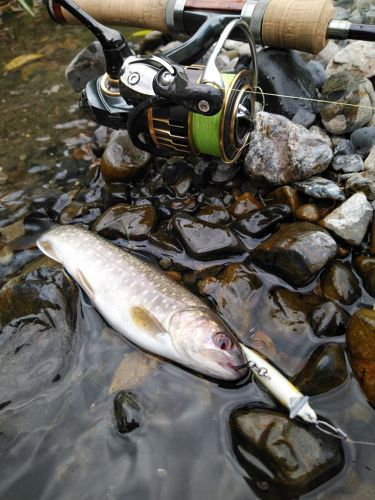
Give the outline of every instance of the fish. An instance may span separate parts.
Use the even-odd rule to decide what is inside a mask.
[[[113,329],[141,348],[206,376],[226,381],[232,381],[240,379],[246,375],[248,370],[240,343],[234,334],[206,303],[183,286],[171,279],[156,267],[125,250],[120,248],[97,234],[78,225],[56,225],[40,236],[36,242],[39,249],[46,255],[61,264],[72,278],[80,285],[92,303]]]

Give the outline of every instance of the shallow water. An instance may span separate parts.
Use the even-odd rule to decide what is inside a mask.
[[[30,499],[169,499],[203,500],[208,498],[237,500],[257,498],[246,481],[246,474],[233,455],[228,420],[232,409],[248,405],[280,409],[271,398],[254,382],[235,388],[224,387],[161,360],[152,374],[134,389],[142,408],[141,427],[125,436],[116,431],[113,413],[114,393],[109,393],[112,377],[122,359],[138,350],[114,333],[80,295],[78,299],[78,314],[73,346],[64,376],[30,398],[24,397],[0,408],[0,439],[1,467],[0,498],[9,500]],[[24,16],[12,17],[6,33],[1,27],[1,59],[7,62],[17,55],[39,51],[45,55],[42,59],[2,78],[0,85],[2,104],[0,111],[1,136],[0,163],[9,177],[7,185],[1,187],[1,194],[19,189],[21,198],[41,183],[45,186],[63,160],[69,157],[70,145],[83,132],[89,140],[94,126],[86,121],[70,123],[81,118],[77,108],[77,97],[64,81],[63,74],[65,66],[76,52],[92,38],[85,30],[55,26],[43,15],[36,23]],[[311,398],[312,404],[319,414],[342,428],[354,439],[375,440],[375,416],[346,363],[350,376],[345,384],[322,395]],[[303,498],[372,498],[375,467],[375,447],[344,444],[346,465],[340,474]],[[309,333],[299,335],[293,344],[274,330],[273,339],[278,350],[288,355],[289,364],[278,366],[286,373],[295,374],[317,346],[325,342],[344,342],[343,338],[318,339]],[[276,285],[294,289],[274,276],[258,270],[263,286],[252,308],[253,327],[263,329],[269,315],[269,290]],[[3,266],[2,277],[9,275],[38,252],[18,252],[9,266]],[[151,245],[132,243],[132,249],[151,259],[155,249]],[[354,305],[346,308],[351,312],[363,304],[370,306],[373,300],[364,292]],[[39,377],[50,373],[51,367],[41,363],[30,376]],[[0,404],[12,398],[0,380]],[[188,268],[200,266],[181,255]],[[299,291],[306,294],[314,288],[314,283]],[[132,375],[126,373],[125,385]],[[148,358],[143,353],[139,363]],[[246,242],[251,247],[255,240]]]

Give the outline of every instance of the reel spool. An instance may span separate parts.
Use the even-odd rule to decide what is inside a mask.
[[[137,147],[155,154],[206,155],[217,157],[228,163],[232,163],[239,157],[247,143],[254,126],[255,104],[255,93],[257,82],[256,50],[253,38],[246,23],[240,20],[234,20],[227,25],[219,39],[216,46],[205,67],[196,65],[184,67],[185,74],[192,87],[201,87],[202,96],[197,103],[197,111],[173,101],[173,96],[167,97],[163,100],[151,98],[134,109],[128,120],[128,131],[133,142]],[[216,59],[229,35],[235,29],[240,29],[244,32],[250,47],[252,59],[252,67],[250,71],[243,70],[237,74],[220,73],[216,65]],[[131,61],[122,70],[120,77],[120,93],[127,100],[141,93],[151,95],[149,75],[147,84],[143,83],[142,89],[129,83],[130,75],[139,74],[131,64],[140,64],[138,60]],[[221,110],[214,114],[210,114],[210,104],[204,97],[204,92],[219,88],[222,92]],[[157,85],[163,79],[172,78],[170,69],[163,72],[163,67],[153,78]]]

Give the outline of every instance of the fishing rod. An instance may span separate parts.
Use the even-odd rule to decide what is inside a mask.
[[[157,156],[180,155],[206,155],[220,158],[229,164],[237,160],[247,145],[254,126],[255,110],[255,95],[257,91],[257,69],[256,44],[300,50],[316,53],[323,49],[329,38],[375,40],[375,26],[333,20],[334,8],[331,0],[142,0],[133,3],[127,0],[114,0],[107,2],[87,0],[47,0],[47,9],[53,20],[60,23],[82,23],[94,34],[102,46],[106,62],[106,74],[88,83],[81,96],[81,106],[96,122],[114,129],[127,129],[134,145]],[[101,22],[150,28],[185,36],[186,40],[178,47],[156,55],[135,55],[120,32],[106,26]],[[236,74],[220,72],[216,63],[218,55],[228,38],[245,40],[250,47],[251,61],[249,68]],[[205,66],[195,64],[199,59],[216,42],[215,48]]]

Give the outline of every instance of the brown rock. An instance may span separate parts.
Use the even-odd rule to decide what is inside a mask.
[[[267,204],[284,204],[288,205],[291,209],[294,214],[296,210],[302,203],[300,197],[297,191],[293,188],[289,186],[282,186],[271,192],[267,194],[264,198]]]
[[[329,299],[340,302],[341,304],[350,305],[354,303],[361,295],[361,290],[357,279],[349,266],[345,263],[335,260],[329,266],[323,273],[321,276],[321,289],[324,296]]]
[[[262,208],[262,203],[255,198],[254,195],[249,192],[245,192],[237,198],[233,204],[229,207],[229,211],[235,218],[241,217],[257,209]]]
[[[304,204],[297,208],[295,212],[295,216],[297,220],[304,221],[315,222],[319,221],[321,217],[320,215],[320,211],[317,205],[313,204]]]
[[[347,344],[349,352],[351,364],[355,375],[359,382],[367,398],[372,405],[375,405],[375,310],[362,308],[355,312],[355,313],[349,321],[346,333]]]

